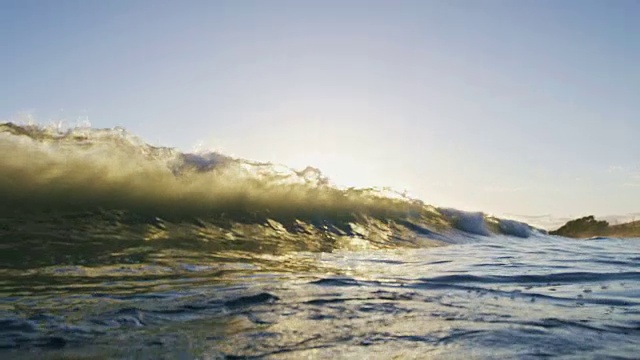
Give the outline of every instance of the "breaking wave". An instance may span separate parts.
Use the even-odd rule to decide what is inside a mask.
[[[0,157],[1,231],[12,233],[9,228],[24,223],[20,236],[36,231],[39,237],[65,229],[64,237],[103,237],[105,232],[121,237],[147,239],[198,239],[207,241],[233,238],[265,243],[265,238],[274,238],[273,242],[305,250],[329,250],[337,246],[374,248],[402,246],[421,246],[451,239],[446,234],[457,231],[486,236],[496,233],[527,237],[536,231],[527,224],[449,209],[440,209],[385,189],[337,188],[317,169],[311,167],[298,171],[283,166],[237,159],[218,153],[184,153],[172,148],[151,146],[122,128],[108,129],[74,128],[63,131],[39,126],[0,123],[0,152],[9,155]]]

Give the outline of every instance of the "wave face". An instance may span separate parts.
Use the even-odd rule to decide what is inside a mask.
[[[0,126],[0,152],[11,155],[0,158],[0,209],[2,232],[15,239],[15,223],[22,224],[19,231],[20,242],[8,247],[18,253],[34,243],[55,244],[61,238],[81,246],[87,243],[97,244],[94,248],[111,247],[119,241],[164,240],[162,246],[201,246],[224,250],[236,250],[241,242],[244,249],[268,252],[290,250],[330,251],[336,248],[391,248],[399,246],[421,247],[452,239],[447,234],[455,230],[488,236],[495,232],[527,237],[534,230],[525,224],[490,218],[480,213],[470,214],[449,209],[438,209],[388,190],[337,188],[318,170],[311,167],[298,171],[283,166],[237,159],[217,153],[184,153],[171,148],[150,146],[123,129],[75,128],[63,131],[36,126],[22,126],[6,123]],[[67,251],[63,246],[59,251],[48,249],[55,254]],[[4,266],[19,266],[8,261]],[[50,263],[61,261],[54,257]]]

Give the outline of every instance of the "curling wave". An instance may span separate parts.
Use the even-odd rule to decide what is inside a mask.
[[[41,237],[63,232],[66,238],[104,238],[105,234],[132,239],[198,239],[207,241],[244,238],[265,245],[267,237],[281,245],[307,250],[330,250],[338,246],[364,246],[368,247],[421,246],[451,239],[446,234],[457,231],[486,236],[496,233],[527,237],[536,231],[527,224],[449,209],[439,209],[391,191],[376,189],[337,188],[317,169],[310,167],[300,171],[277,165],[237,159],[218,153],[184,153],[172,148],[151,146],[121,128],[109,129],[75,128],[63,131],[39,126],[0,123],[0,152],[10,155],[0,157],[1,231],[14,235],[19,231],[22,237],[31,232]],[[27,224],[18,231],[15,224],[20,222]]]

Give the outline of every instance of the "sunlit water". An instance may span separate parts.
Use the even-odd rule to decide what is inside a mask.
[[[548,236],[528,225],[483,214],[438,208],[386,189],[347,189],[335,187],[317,168],[299,170],[233,158],[217,153],[192,154],[150,145],[122,129],[75,128],[66,130],[0,123],[0,265],[0,359],[95,358],[137,359],[332,358],[527,358],[550,357],[583,358],[636,358],[640,357],[640,239],[573,240]]]
[[[2,270],[0,294],[0,357],[5,358],[50,358],[79,356],[113,358],[166,358],[207,359],[267,357],[280,358],[532,358],[554,356],[570,358],[637,358],[640,352],[640,241],[631,239],[572,240],[555,237],[536,236],[525,239],[502,236],[484,237],[458,234],[462,243],[421,249],[338,251],[331,253],[292,252],[280,255],[227,254],[227,259],[212,259],[195,251],[159,252],[144,261],[97,266],[53,266],[34,269]]]

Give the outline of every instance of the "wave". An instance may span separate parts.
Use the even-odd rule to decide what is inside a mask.
[[[217,153],[185,154],[174,149],[150,146],[122,129],[104,130],[77,128],[62,132],[39,127],[4,124],[0,126],[0,151],[12,155],[3,157],[0,161],[2,196],[16,208],[31,207],[61,209],[85,209],[102,208],[146,211],[158,216],[169,216],[248,213],[267,215],[271,217],[308,217],[355,213],[377,217],[391,217],[424,208],[423,204],[406,198],[383,196],[372,189],[338,189],[329,185],[328,181],[317,169],[309,168],[297,171],[281,166],[235,159]]]
[[[145,238],[169,238],[194,236],[211,240],[236,236],[233,231],[258,238],[267,233],[278,233],[277,237],[291,242],[302,237],[308,242],[311,237],[329,237],[334,245],[348,238],[348,243],[380,247],[402,244],[421,246],[424,239],[447,241],[446,233],[455,229],[477,235],[489,236],[495,233],[527,237],[536,232],[528,224],[493,218],[481,213],[466,213],[458,210],[437,208],[387,189],[336,188],[318,169],[310,167],[298,171],[284,166],[238,159],[214,152],[200,153],[184,153],[172,148],[151,146],[122,128],[109,129],[73,128],[64,131],[40,126],[0,123],[0,152],[10,155],[0,157],[0,214],[2,218],[0,230],[11,232],[17,221],[30,222],[29,229],[40,229],[40,233],[63,227],[82,230],[82,236],[93,233],[127,234]]]

